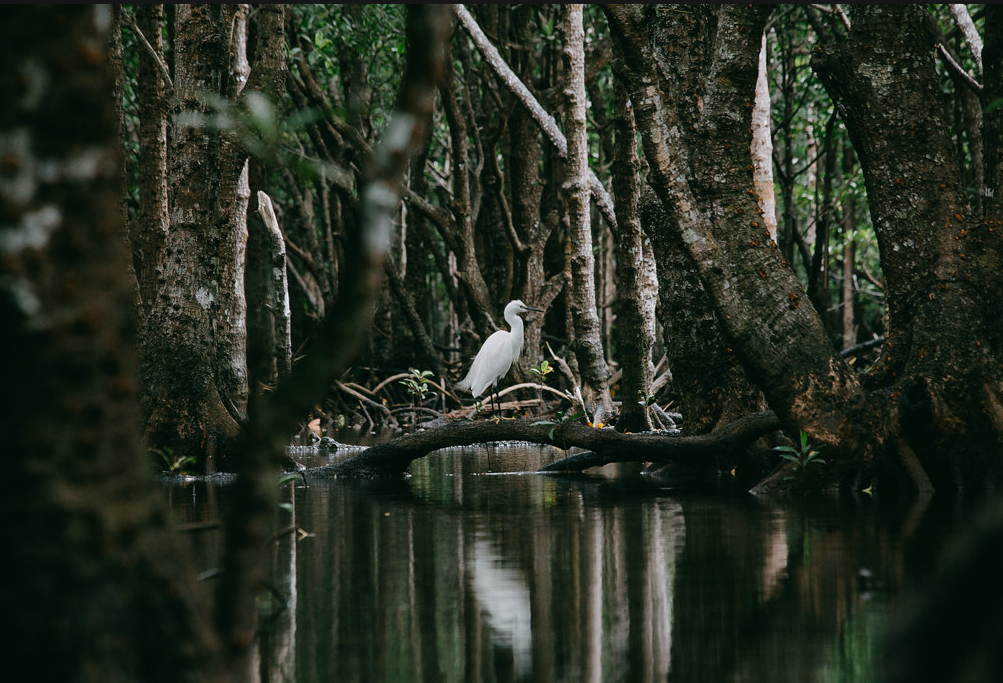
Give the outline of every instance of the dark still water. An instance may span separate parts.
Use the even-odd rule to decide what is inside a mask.
[[[882,640],[887,626],[914,587],[929,579],[939,551],[967,513],[931,498],[886,506],[862,494],[858,500],[763,500],[747,494],[693,494],[658,487],[632,470],[607,468],[589,476],[566,477],[529,473],[562,453],[533,445],[444,450],[414,464],[410,478],[392,483],[344,480],[285,488],[281,496],[292,508],[275,512],[277,530],[293,524],[301,533],[284,535],[272,551],[272,589],[262,602],[263,622],[269,628],[260,645],[261,680],[313,683],[368,681],[658,681],[689,682],[873,681],[883,669]],[[217,519],[228,491],[200,486],[171,489],[172,504],[183,522]],[[203,570],[216,566],[220,545],[218,531],[192,535]]]

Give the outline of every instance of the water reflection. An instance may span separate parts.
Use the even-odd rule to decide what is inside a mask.
[[[878,645],[907,573],[906,541],[923,536],[916,530],[926,514],[922,502],[910,509],[883,508],[872,501],[763,502],[747,495],[694,495],[658,488],[622,469],[618,477],[533,475],[532,471],[558,454],[535,446],[445,450],[414,464],[412,477],[396,482],[333,481],[285,490],[293,511],[276,511],[276,530],[303,529],[311,535],[284,533],[272,548],[272,588],[263,601],[263,623],[269,627],[260,644],[260,681],[318,681],[871,681],[879,670]],[[187,522],[217,517],[226,490],[172,490],[173,504]],[[218,531],[195,534],[192,540],[206,569],[218,560]]]

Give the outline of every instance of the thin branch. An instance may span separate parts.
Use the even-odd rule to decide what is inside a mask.
[[[408,204],[416,209],[443,232],[451,236],[455,234],[457,227],[455,221],[450,213],[440,207],[433,205],[409,187],[404,187],[404,197]]]
[[[970,76],[967,72],[950,54],[946,48],[942,43],[937,43],[937,49],[948,64],[965,83],[972,90],[978,95],[983,91],[983,86]]]
[[[462,4],[455,4],[452,9],[477,47],[503,83],[513,92],[554,146],[562,159],[567,159],[567,140],[559,128],[553,116],[547,112],[507,64],[470,14]],[[617,225],[612,199],[594,172],[590,170],[589,184],[590,190],[603,216],[610,225]]]
[[[564,358],[558,356],[551,347],[549,341],[546,344],[547,349],[553,359],[564,377],[572,385],[576,385],[577,381],[568,364]]]
[[[333,385],[339,390],[351,396],[363,404],[371,407],[382,413],[390,419],[391,413],[387,407],[346,386],[339,381],[336,380]]]
[[[162,55],[157,52],[152,46],[139,27],[133,11],[125,11],[122,13],[128,26],[133,32],[155,63],[173,99],[174,86],[166,64]]]
[[[844,26],[848,32],[851,30],[851,25],[848,17],[842,8],[839,4],[835,4],[834,7],[836,12],[840,18]]]

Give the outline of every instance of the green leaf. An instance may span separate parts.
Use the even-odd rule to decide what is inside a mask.
[[[983,115],[987,115],[999,108],[1003,105],[1003,98],[998,98],[988,105],[984,110]]]

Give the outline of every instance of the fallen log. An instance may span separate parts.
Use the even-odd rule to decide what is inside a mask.
[[[770,410],[740,418],[711,433],[697,436],[681,436],[652,433],[634,434],[617,432],[611,429],[597,429],[575,422],[560,424],[541,420],[517,419],[459,421],[429,430],[404,435],[388,442],[370,447],[359,454],[344,461],[310,469],[305,472],[306,477],[321,479],[342,476],[375,477],[400,475],[406,471],[411,462],[443,448],[501,441],[518,441],[554,445],[565,449],[573,447],[585,449],[591,452],[572,455],[545,466],[540,471],[575,471],[616,462],[637,462],[666,463],[709,456],[747,445],[756,439],[780,428],[780,422]]]

